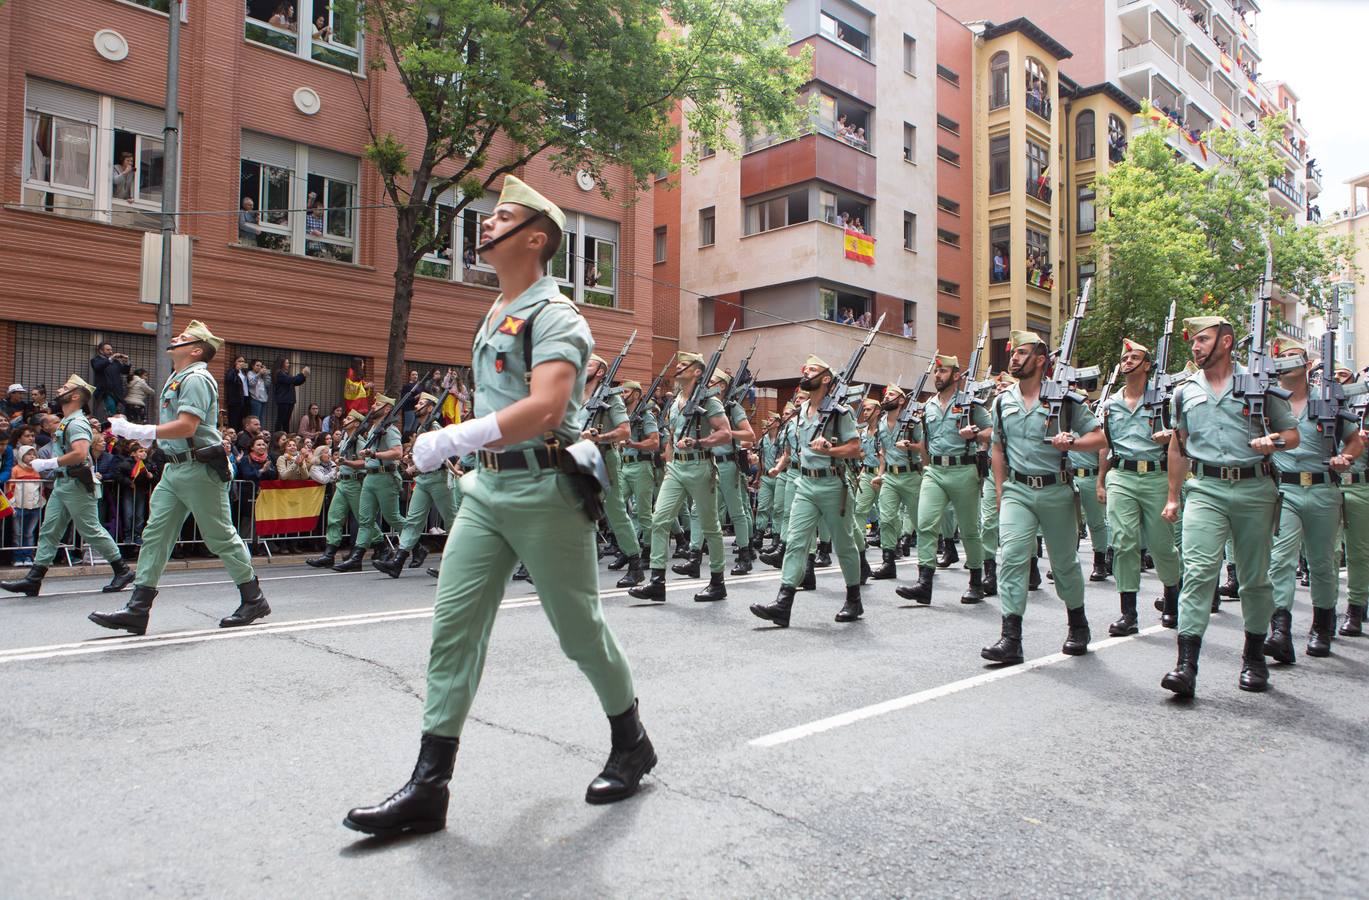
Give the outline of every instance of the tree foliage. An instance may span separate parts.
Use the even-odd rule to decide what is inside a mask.
[[[366,6],[381,48],[371,65],[394,70],[420,113],[423,129],[417,134],[396,135],[379,129],[372,114],[372,140],[366,155],[379,171],[386,200],[395,210],[397,252],[387,385],[396,390],[401,380],[414,272],[423,255],[435,249],[454,218],[506,175],[545,153],[556,172],[588,171],[609,195],[604,169],[625,168],[639,188],[648,186],[652,173],[671,168],[671,149],[680,136],[670,117],[679,108],[697,146],[736,150],[734,122],[744,136],[761,132],[796,134],[804,114],[795,97],[809,70],[809,57],[790,54],[781,0],[372,0]],[[456,205],[438,204],[438,197],[454,187]],[[685,164],[697,162],[696,149],[685,153]]]
[[[1209,153],[1216,156],[1216,164],[1202,171],[1175,151],[1159,126],[1133,138],[1124,161],[1097,180],[1099,212],[1093,251],[1099,272],[1085,332],[1081,337],[1081,359],[1114,360],[1125,336],[1156,347],[1171,300],[1177,302],[1176,333],[1185,317],[1215,313],[1229,317],[1240,333],[1249,329],[1249,307],[1265,270],[1267,234],[1272,249],[1274,280],[1285,293],[1294,293],[1310,306],[1320,308],[1329,295],[1331,276],[1350,260],[1348,243],[1314,226],[1296,226],[1287,212],[1270,204],[1270,180],[1285,171],[1277,145],[1287,119],[1283,114],[1262,119],[1257,129],[1214,130],[1202,137]],[[1171,370],[1182,356],[1172,350]]]

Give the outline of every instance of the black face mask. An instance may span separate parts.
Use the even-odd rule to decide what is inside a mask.
[[[825,373],[820,373],[816,375],[802,380],[798,383],[800,388],[806,391],[812,391],[820,387]]]

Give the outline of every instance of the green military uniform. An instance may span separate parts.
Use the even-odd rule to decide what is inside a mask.
[[[382,516],[391,529],[402,527],[403,519],[400,510],[401,478],[397,461],[383,461],[371,456],[366,461],[365,475],[361,482],[358,516],[359,532],[355,548],[364,551],[382,538],[377,516]],[[390,424],[380,431],[381,422],[377,421],[361,442],[363,447],[378,453],[401,447],[402,439],[398,425]]]
[[[632,499],[633,514],[638,532],[644,536],[650,531],[656,488],[656,469],[655,462],[660,450],[648,453],[627,446],[622,452],[622,475],[625,495]],[[647,440],[654,434],[659,434],[659,428],[656,403],[649,401],[644,407],[641,415],[634,420],[630,420],[630,439],[639,442]]]
[[[859,426],[859,430],[862,454],[859,461],[859,471],[855,486],[854,535],[859,553],[863,554],[865,549],[865,531],[871,512],[875,509],[879,493],[872,482],[878,473],[880,461],[878,432],[880,413],[877,401],[868,401],[875,407],[871,414],[871,421]],[[874,428],[869,427],[873,422]]]
[[[1067,455],[1067,466],[1073,470],[1074,489],[1078,495],[1089,537],[1096,554],[1104,553],[1110,545],[1106,513],[1103,505],[1097,500],[1097,475],[1099,467],[1098,452],[1090,452],[1070,451]]]
[[[457,495],[451,485],[450,471],[444,466],[431,472],[416,474],[407,514],[404,518],[403,527],[398,546],[403,551],[412,551],[425,533],[430,511],[436,508],[446,530],[450,533],[457,509]],[[439,431],[442,427],[440,422],[434,421],[429,426],[428,431]]]
[[[1350,470],[1340,474],[1344,514],[1344,530],[1343,541],[1345,549],[1348,603],[1347,616],[1340,633],[1347,636],[1356,636],[1362,633],[1362,624],[1366,617],[1366,609],[1369,605],[1369,475],[1366,471],[1366,460],[1369,456],[1368,447],[1353,463]]]
[[[890,558],[901,535],[916,526],[905,524],[906,520],[916,520],[922,481],[922,461],[917,452],[899,449],[896,445],[901,439],[917,443],[922,441],[922,424],[916,421],[906,431],[897,424],[897,410],[881,416],[876,435],[882,455],[883,469],[878,505],[880,525],[880,546],[886,561]],[[909,397],[907,402],[914,402],[916,398]],[[895,421],[890,422],[890,415],[894,416]]]
[[[356,460],[358,456],[360,433],[359,429],[350,434],[345,433],[338,447],[338,474],[334,484],[334,490],[327,509],[325,540],[328,547],[335,550],[342,542],[349,515],[360,521],[360,504],[362,471],[341,465],[340,459]],[[364,421],[365,415],[355,410],[348,414],[358,421]],[[331,565],[331,558],[326,564]]]
[[[739,551],[744,551],[750,544],[752,524],[749,501],[741,469],[738,465],[740,454],[746,452],[739,448],[735,441],[711,448],[717,479],[714,506],[719,513],[725,510],[733,525],[735,544]],[[739,403],[723,400],[727,390],[726,379],[718,398],[724,405],[726,417],[734,430],[747,420],[747,415]],[[696,502],[691,518],[691,548],[697,549],[702,546],[703,533],[699,507]],[[710,564],[712,551],[710,544]]]
[[[98,510],[98,481],[94,489],[88,488],[77,477],[76,469],[91,470],[91,460],[88,456],[82,466],[56,470],[53,491],[46,504],[34,562],[36,566],[47,567],[52,563],[69,523],[74,525],[77,533],[95,552],[112,565],[118,566],[122,558],[117,544],[101,523]],[[71,451],[73,443],[80,441],[93,442],[93,433],[83,409],[64,417],[52,436],[55,459]]]
[[[782,519],[777,499],[779,477],[767,474],[776,465],[780,451],[779,438],[770,436],[767,432],[760,440],[757,447],[761,470],[759,480],[754,527],[758,532],[769,534]]]
[[[619,480],[619,471],[622,464],[619,449],[609,444],[598,444],[599,449],[603,457],[609,480],[602,498],[606,518],[620,549],[628,557],[639,557],[641,550],[633,525],[628,516],[624,497]],[[579,418],[582,431],[592,430],[602,432],[612,431],[628,421],[628,414],[620,391],[609,395],[607,408],[591,415],[582,409]]]
[[[801,450],[799,445],[796,421],[792,417],[780,431],[780,453],[789,453],[789,460],[786,469],[777,476],[775,508],[775,513],[782,544],[787,542],[791,508],[798,477],[798,461]]]
[[[971,571],[982,569],[984,554],[979,516],[980,496],[980,474],[977,455],[978,443],[959,436],[963,411],[934,394],[925,404],[923,427],[930,464],[922,476],[918,501],[918,558],[920,567],[935,567],[936,539],[939,527],[953,532],[954,524],[946,521],[945,511],[953,512],[965,546],[968,566]],[[970,424],[982,429],[990,428],[990,415],[984,406],[972,406],[969,412]]]
[[[788,548],[782,567],[782,584],[791,587],[799,585],[807,563],[805,550],[814,538],[820,521],[826,522],[847,587],[860,584],[860,569],[857,549],[854,545],[854,504],[845,475],[845,462],[812,450],[809,444],[818,437],[818,412],[809,400],[803,403],[794,418],[799,445],[802,449],[798,456],[799,474],[789,515],[787,539]],[[857,438],[854,416],[849,410],[836,413],[829,421],[825,437],[836,447]]]

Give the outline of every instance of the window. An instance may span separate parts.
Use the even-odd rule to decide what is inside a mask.
[[[903,34],[903,68],[906,74],[916,75],[916,39],[909,35]]]
[[[853,195],[820,188],[818,192],[821,218],[825,223],[869,234],[872,230],[871,210],[867,201]]]
[[[943,65],[937,64],[937,75],[951,84],[958,87],[960,81],[958,73]]]
[[[314,0],[313,18],[310,33],[311,59],[356,72],[359,66],[360,36],[363,26],[360,0]]]
[[[456,222],[453,204],[440,198],[437,205],[432,223],[436,240],[435,246],[419,262],[416,268],[416,274],[428,277],[451,279],[451,273],[453,239],[456,229]]]
[[[1077,212],[1078,232],[1081,234],[1094,232],[1095,228],[1095,203],[1096,195],[1094,186],[1091,184],[1078,187]]]
[[[1075,136],[1077,160],[1086,160],[1095,158],[1095,113],[1091,110],[1085,110],[1078,115],[1076,122],[1076,132]]]
[[[716,238],[716,220],[715,207],[708,207],[699,212],[699,247],[705,247],[714,245]]]
[[[170,0],[128,0],[128,2],[154,10],[165,14],[169,14],[170,4]]]
[[[1011,256],[1010,227],[1006,224],[992,227],[989,232],[991,261],[990,283],[1002,283],[1009,280],[1011,271]]]
[[[242,159],[240,171],[240,215],[239,242],[252,243],[256,246],[285,253],[292,253],[290,218],[290,183],[293,176],[292,169],[271,165],[254,160]]]
[[[1048,74],[1040,62],[1029,57],[1026,61],[1026,105],[1028,110],[1046,119],[1051,119],[1051,106]]]
[[[902,333],[903,337],[907,339],[916,340],[917,332],[917,305],[916,301],[904,301],[903,306],[903,316]]]
[[[305,253],[310,256],[346,262],[354,262],[354,238],[356,175],[356,160],[321,150],[310,150],[305,205]]]
[[[989,190],[990,194],[1004,193],[1010,190],[1009,136],[991,138],[989,154]]]
[[[1112,163],[1121,163],[1125,157],[1127,146],[1127,132],[1126,127],[1120,118],[1115,115],[1110,115],[1108,125],[1109,158]]]
[[[705,145],[700,152],[700,159],[706,159],[716,156],[716,148]]]
[[[616,272],[617,226],[613,223],[614,241],[588,233],[584,236],[581,302],[587,304],[608,307],[616,306]]]
[[[655,181],[662,181],[669,177],[670,171],[664,168],[656,171],[654,174]]]
[[[941,114],[937,114],[937,126],[943,130],[953,135],[959,136],[960,132],[960,127],[958,122]]]
[[[939,144],[937,150],[938,158],[954,165],[959,166],[960,162],[960,154],[953,151]]]
[[[990,64],[990,109],[997,109],[1009,104],[1010,90],[1009,55],[1006,51],[1001,51],[992,57]]]
[[[1027,141],[1027,177],[1026,181],[1027,191],[1029,195],[1038,199],[1049,202],[1051,198],[1051,190],[1049,182],[1049,162],[1048,153],[1046,149],[1032,141]]]
[[[1027,280],[1029,284],[1049,290],[1053,287],[1052,265],[1050,259],[1048,233],[1029,228],[1026,231],[1026,260]]]
[[[937,228],[937,238],[939,242],[955,247],[960,247],[960,234],[945,229]]]
[[[1077,274],[1078,278],[1077,283],[1079,289],[1082,289],[1083,284],[1088,280],[1095,277],[1097,269],[1096,264],[1092,262],[1079,263],[1077,270]]]
[[[904,211],[903,238],[903,245],[906,250],[916,251],[916,214],[911,212]]]
[[[961,204],[948,198],[938,195],[937,200],[938,209],[947,213],[958,216],[960,212]]]
[[[840,19],[825,11],[820,13],[820,30],[823,35],[859,55],[868,59],[869,44],[868,23],[862,26],[868,30],[864,31],[854,23]]]
[[[872,296],[865,292],[825,286],[819,286],[819,293],[821,314],[824,319],[842,324],[857,325],[862,317],[872,310]]]
[[[654,229],[654,253],[653,260],[655,264],[665,263],[667,256],[667,229],[664,227]]]
[[[939,311],[937,314],[937,321],[939,326],[949,327],[959,329],[960,327],[961,317],[958,315]]]
[[[245,130],[241,136],[238,242],[279,252],[299,254],[345,262],[354,262],[356,247],[356,188],[358,181],[358,161],[353,157],[297,144]]]
[[[808,221],[808,190],[801,190],[784,195],[750,203],[745,207],[744,234],[751,235],[797,223]]]
[[[839,139],[861,150],[870,152],[873,133],[870,109],[841,97],[819,92],[817,108],[812,121],[813,127],[822,134]]]
[[[912,163],[916,163],[916,127],[909,123],[905,122],[903,126],[903,157],[905,161]]]
[[[960,297],[960,286],[958,283],[943,279],[938,279],[937,284],[937,288],[938,292],[957,297]]]
[[[299,0],[287,3],[280,0],[245,0],[244,36],[247,41],[267,46],[294,55],[361,74],[361,46],[364,33],[364,18],[361,0]]]

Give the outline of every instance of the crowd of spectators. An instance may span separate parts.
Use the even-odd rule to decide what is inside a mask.
[[[841,115],[837,120],[835,128],[837,137],[858,149],[869,151],[869,144],[865,128],[848,124],[846,115]]]

